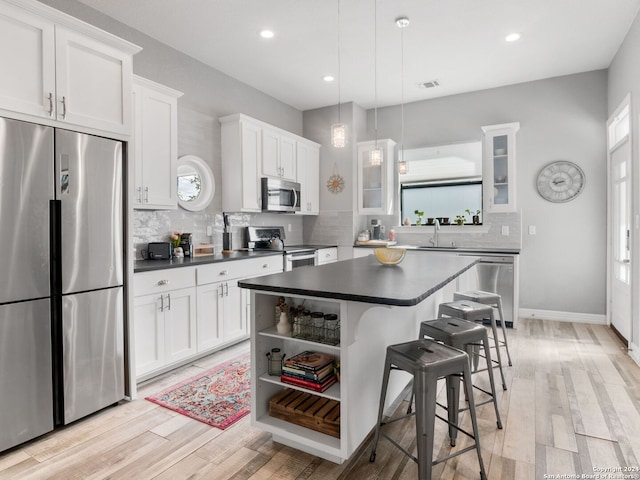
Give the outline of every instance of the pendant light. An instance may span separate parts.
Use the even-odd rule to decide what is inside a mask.
[[[377,0],[374,0],[374,121],[375,141],[374,148],[370,151],[369,162],[371,166],[378,166],[382,164],[383,158],[383,151],[378,145],[378,128],[377,105]]]
[[[338,35],[338,123],[331,125],[331,143],[334,148],[342,148],[346,147],[347,139],[347,126],[341,122],[340,113],[341,115],[341,53],[340,30],[340,0],[337,0]]]
[[[406,17],[400,17],[396,19],[396,26],[400,28],[401,34],[401,138],[399,155],[398,168],[399,174],[406,174],[408,171],[408,166],[404,156],[404,30],[409,24],[409,19]]]

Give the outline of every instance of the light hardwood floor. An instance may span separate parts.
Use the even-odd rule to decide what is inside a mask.
[[[640,463],[640,368],[626,355],[623,345],[608,327],[527,319],[522,319],[516,329],[509,330],[513,365],[505,370],[509,390],[498,393],[504,429],[497,430],[492,405],[488,404],[478,408],[484,462],[489,480],[539,479],[570,475],[594,474],[594,468],[637,469]],[[138,400],[107,409],[84,420],[0,455],[0,479],[211,479],[215,480],[360,479],[400,480],[417,478],[417,466],[383,438],[380,442],[375,463],[369,463],[368,441],[360,453],[343,465],[337,465],[273,442],[269,435],[251,427],[248,416],[223,432],[143,400],[144,396],[161,390],[248,350],[248,343],[244,343],[142,385]],[[479,479],[477,458],[471,451],[434,467],[434,479]],[[401,443],[411,450],[415,445],[415,430],[410,418],[389,426]],[[444,423],[437,422],[435,436],[437,455],[450,452]],[[608,478],[640,478],[640,471],[619,472]],[[459,437],[457,448],[463,448],[468,442]],[[407,407],[404,401],[396,411],[401,412]]]

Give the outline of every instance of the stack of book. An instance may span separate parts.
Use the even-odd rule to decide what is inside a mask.
[[[334,366],[335,356],[321,352],[305,351],[283,361],[281,381],[288,384],[297,386],[312,390],[316,392],[323,392],[337,381],[333,366]]]

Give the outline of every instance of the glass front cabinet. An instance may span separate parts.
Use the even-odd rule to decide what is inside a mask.
[[[358,213],[363,214],[390,214],[393,208],[395,151],[396,142],[390,139],[382,139],[377,141],[377,145],[380,155],[371,154],[376,148],[376,141],[359,142],[357,147],[358,163]]]
[[[485,136],[483,150],[483,200],[485,212],[516,212],[516,133],[521,126],[517,122],[505,124],[486,126],[481,127]]]

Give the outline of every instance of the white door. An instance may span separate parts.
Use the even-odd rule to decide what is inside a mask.
[[[626,340],[631,340],[631,199],[632,191],[630,121],[628,106],[620,108],[608,122],[609,158],[609,190],[610,194],[609,229],[610,246],[609,251],[610,305],[610,321],[613,326]]]

